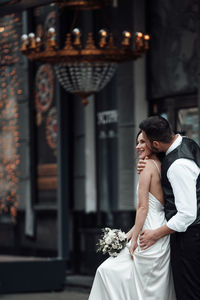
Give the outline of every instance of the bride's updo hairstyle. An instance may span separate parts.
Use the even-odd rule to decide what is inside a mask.
[[[172,139],[174,136],[174,134],[170,126],[170,125],[166,119],[160,116],[152,116],[142,121],[139,126],[140,129],[145,132],[150,142],[157,141],[165,143],[170,143]]]

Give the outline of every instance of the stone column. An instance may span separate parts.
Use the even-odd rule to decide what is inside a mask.
[[[133,107],[134,121],[134,141],[133,139],[134,147],[134,185],[133,183],[134,191],[134,203],[136,208],[137,203],[136,194],[135,192],[137,187],[138,178],[136,170],[137,160],[137,154],[135,148],[135,138],[139,130],[139,123],[148,116],[148,106],[146,88],[146,55],[134,62],[133,67],[133,83],[134,103]],[[145,20],[145,1],[143,0],[139,1],[135,0],[134,3],[134,15],[133,19],[134,23],[134,32],[140,31],[146,33]]]
[[[96,162],[95,135],[95,111],[94,96],[90,96],[88,105],[84,108],[85,112],[85,166],[86,170],[85,191],[85,211],[87,212],[91,212],[96,211],[97,200],[96,181]]]

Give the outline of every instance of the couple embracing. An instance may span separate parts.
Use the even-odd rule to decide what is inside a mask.
[[[88,300],[200,300],[200,148],[193,140],[173,133],[167,120],[159,116],[154,116],[146,119],[140,123],[140,131],[137,137],[137,149],[140,160],[138,167],[140,173],[137,191],[138,201],[135,224],[127,234],[128,244],[115,258],[111,257],[106,260],[98,267],[90,295]],[[164,153],[162,158],[160,152]]]

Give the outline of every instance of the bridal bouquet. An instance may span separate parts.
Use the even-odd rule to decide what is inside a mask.
[[[101,238],[97,244],[99,247],[97,250],[97,252],[102,251],[103,255],[104,254],[108,253],[110,256],[115,257],[116,257],[119,252],[126,246],[127,240],[125,232],[120,231],[122,230],[116,229],[111,229],[107,227],[103,229],[102,228],[103,234]]]

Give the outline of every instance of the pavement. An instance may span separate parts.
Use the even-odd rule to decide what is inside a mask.
[[[72,274],[68,274],[66,277],[65,287],[77,287],[86,289],[90,290],[92,285],[93,280],[93,276],[81,275]]]
[[[67,290],[66,290],[59,292],[39,293],[27,293],[0,295],[0,299],[3,300],[88,300],[89,292],[78,290],[80,291]]]
[[[89,276],[73,275],[67,275],[65,287],[63,291],[54,292],[30,293],[5,294],[7,295],[0,294],[0,300],[88,300],[89,294],[91,287],[93,279],[94,278]]]

